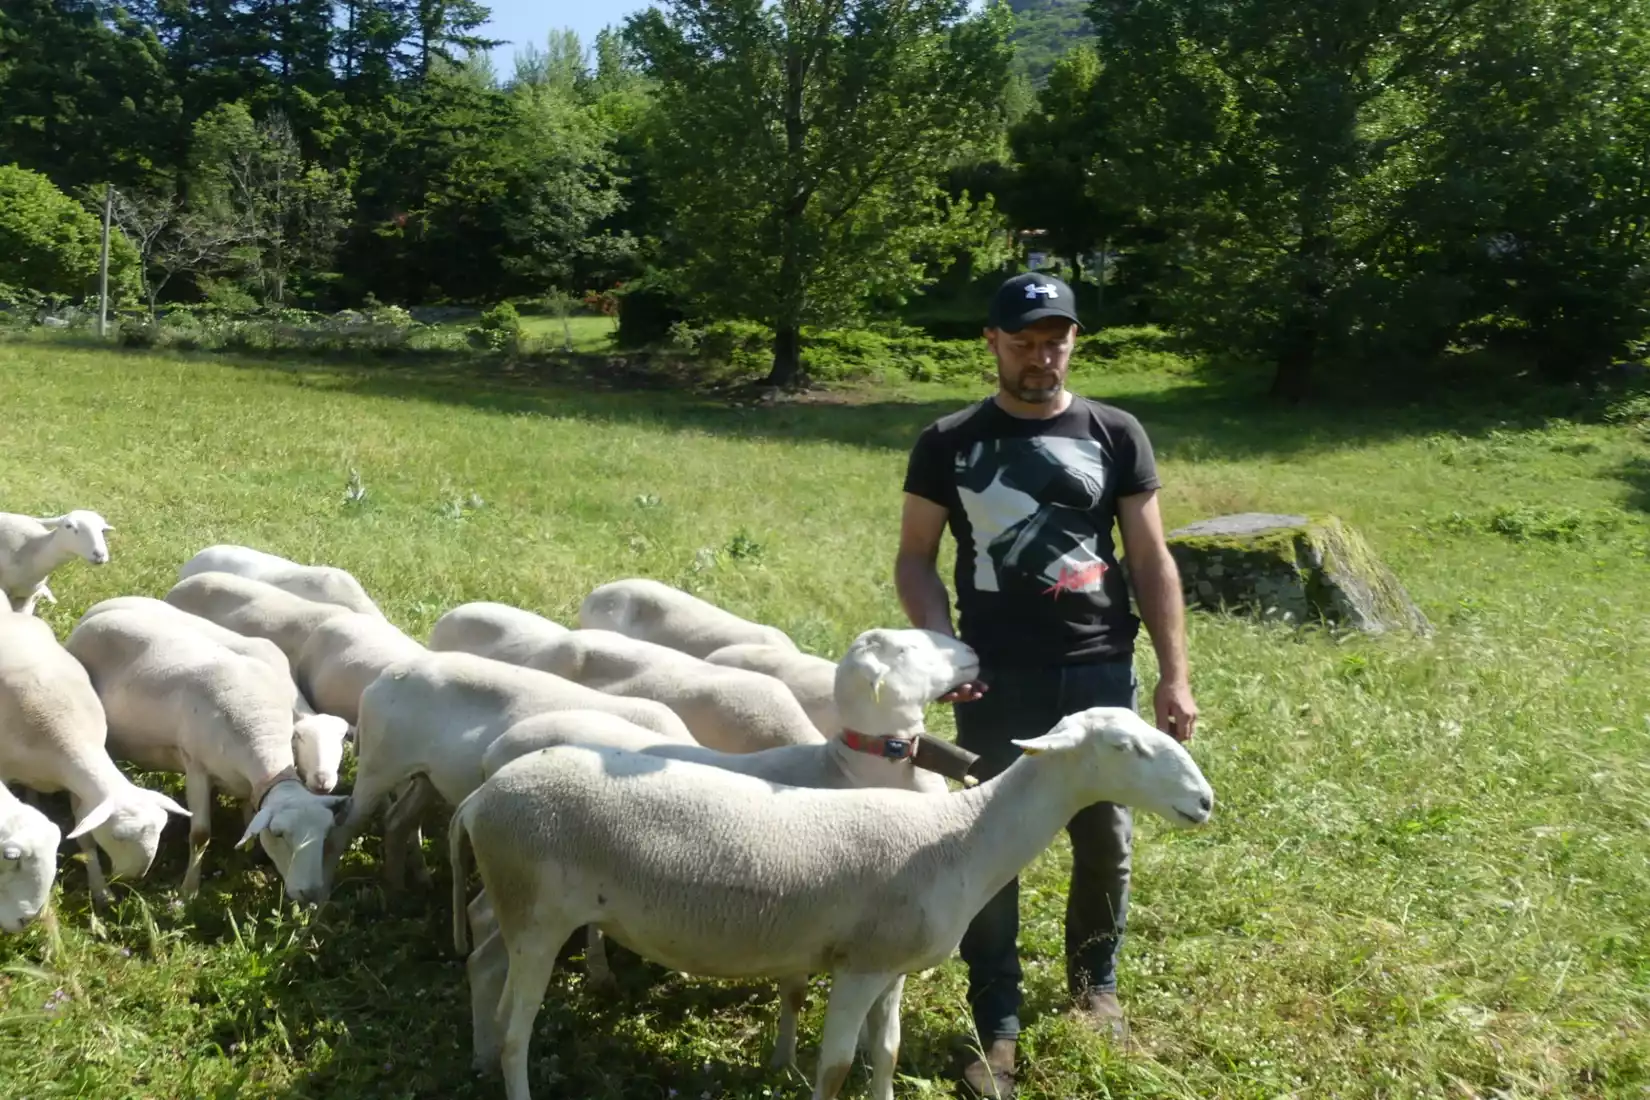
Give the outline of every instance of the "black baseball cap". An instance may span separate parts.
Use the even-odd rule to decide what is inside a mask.
[[[994,294],[989,308],[988,327],[1014,332],[1037,320],[1050,317],[1064,318],[1083,328],[1076,312],[1076,299],[1070,287],[1058,277],[1044,273],[1026,272],[1005,280]]]

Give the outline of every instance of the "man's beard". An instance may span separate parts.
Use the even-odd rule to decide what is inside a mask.
[[[1044,386],[1029,386],[1022,381],[1011,385],[999,367],[999,386],[1017,399],[1030,404],[1040,404],[1054,401],[1062,388],[1057,376]]]

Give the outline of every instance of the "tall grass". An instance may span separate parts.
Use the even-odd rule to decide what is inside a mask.
[[[1110,374],[1085,366],[1079,388],[1136,412],[1154,435],[1170,526],[1230,511],[1332,511],[1360,528],[1439,627],[1431,640],[1349,638],[1195,614],[1189,624],[1193,679],[1203,718],[1193,750],[1218,792],[1214,823],[1192,834],[1137,821],[1133,905],[1120,985],[1140,1049],[1114,1052],[1061,1016],[1061,916],[1068,851],[1061,837],[1024,878],[1027,984],[1022,1097],[1305,1098],[1642,1097],[1650,1093],[1649,865],[1650,605],[1647,445],[1631,417],[1601,424],[1490,410],[1454,421],[1437,410],[1283,413],[1179,375]],[[108,566],[65,565],[44,614],[63,636],[86,606],[117,593],[163,594],[187,556],[211,542],[236,541],[352,569],[398,624],[420,638],[443,611],[468,599],[499,599],[566,621],[593,585],[621,575],[654,575],[791,632],[806,649],[832,655],[866,626],[903,623],[890,578],[905,449],[921,425],[984,391],[912,384],[838,401],[731,410],[657,394],[520,389],[383,368],[351,371],[16,344],[0,346],[0,396],[6,409],[0,509],[40,514],[94,507],[116,525]],[[440,812],[427,833],[437,888],[392,899],[377,888],[370,838],[324,911],[291,910],[260,854],[231,851],[239,810],[223,805],[200,898],[179,904],[185,830],[170,830],[155,868],[100,918],[89,911],[80,856],[65,844],[57,929],[0,940],[0,1094],[9,1097],[498,1097],[502,1086],[468,1069],[468,992],[449,938]],[[534,1050],[537,1094],[589,1097],[806,1097],[824,998],[805,1016],[800,1073],[762,1070],[772,1035],[772,988],[621,967],[626,993],[609,1001],[586,993],[577,964],[552,981]],[[963,971],[955,961],[906,985],[901,1096],[949,1094],[953,1052],[966,1031]],[[1137,657],[1149,694],[1155,663],[1146,646]],[[949,710],[934,707],[931,725],[949,733]]]

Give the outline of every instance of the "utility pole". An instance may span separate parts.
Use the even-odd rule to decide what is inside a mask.
[[[106,183],[102,230],[99,289],[100,308],[98,326],[98,334],[101,339],[106,336],[107,327],[109,247],[112,215],[112,184]]]

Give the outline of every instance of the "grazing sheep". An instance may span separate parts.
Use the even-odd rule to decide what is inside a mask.
[[[244,635],[158,599],[146,596],[121,596],[100,601],[85,612],[80,622],[107,611],[122,609],[140,609],[148,612],[178,616],[181,621],[238,653],[266,662],[293,686],[293,751],[300,776],[308,788],[316,793],[326,793],[335,788],[342,759],[343,747],[350,728],[350,720],[338,714],[317,711],[294,678],[291,665],[278,646],[266,638]]]
[[[99,513],[86,510],[74,510],[60,516],[39,518],[16,513],[0,513],[0,591],[4,592],[11,610],[32,616],[37,601],[43,598],[52,603],[57,602],[46,584],[47,575],[77,555],[95,566],[106,564],[110,557],[105,535],[114,530]]]
[[[43,793],[68,792],[77,823],[68,836],[77,839],[87,856],[88,883],[95,905],[110,900],[97,849],[108,854],[113,876],[134,879],[144,877],[152,864],[170,811],[187,817],[190,813],[165,794],[134,785],[117,767],[108,748],[109,737],[104,709],[85,668],[59,643],[50,625],[38,617],[9,612],[0,613],[0,779]]]
[[[40,811],[24,803],[0,782],[0,929],[9,934],[20,933],[47,909],[56,875],[58,849],[62,839],[61,829]]]
[[[86,668],[107,712],[111,752],[144,768],[183,772],[191,814],[189,863],[181,888],[186,898],[198,893],[204,849],[209,840],[213,786],[245,803],[246,828],[235,848],[258,839],[284,881],[286,895],[295,901],[317,901],[323,894],[323,849],[335,807],[345,796],[314,794],[299,779],[292,748],[290,687],[268,663],[238,653],[174,618],[129,608],[104,612],[79,624],[64,644]]]
[[[503,1030],[501,1061],[509,1100],[529,1100],[527,1044],[562,942],[589,923],[645,958],[680,972],[722,979],[767,977],[798,981],[817,971],[833,977],[815,1079],[814,1100],[835,1099],[849,1073],[862,1025],[870,1048],[872,1098],[891,1100],[904,975],[944,963],[983,904],[1048,846],[1079,809],[1100,800],[1158,813],[1175,826],[1204,823],[1212,813],[1213,792],[1188,751],[1127,708],[1094,708],[1066,717],[1041,736],[1016,742],[1027,754],[978,787],[939,796],[891,789],[817,790],[790,787],[705,764],[592,745],[558,745],[506,763],[461,803],[451,819],[448,854],[456,880],[464,875],[463,846],[467,838],[511,961],[496,1017]],[[466,913],[454,909],[454,947],[466,951]]]
[[[299,688],[319,707],[354,724],[358,721],[361,693],[390,664],[426,653],[426,649],[388,620],[354,611],[328,618],[313,629],[292,664]]]
[[[796,649],[794,641],[778,628],[748,621],[710,602],[669,585],[646,578],[626,578],[598,586],[582,601],[578,618],[580,628],[609,630],[677,649],[701,658],[719,648],[736,643],[758,643]]]
[[[304,644],[315,628],[332,617],[349,613],[349,609],[337,604],[308,599],[263,581],[229,573],[212,571],[195,574],[173,586],[165,595],[165,602],[246,636],[266,638],[278,646],[291,664],[295,664]]]
[[[434,651],[460,651],[486,654],[513,664],[521,664],[544,642],[564,635],[569,632],[567,627],[542,615],[502,603],[485,601],[463,603],[444,613],[430,629],[428,648]]]
[[[890,787],[943,795],[948,789],[942,778],[912,765],[917,739],[923,735],[924,705],[977,674],[980,664],[972,648],[950,636],[925,630],[875,628],[858,635],[833,671],[835,693],[855,725],[820,744],[788,746],[744,754],[721,753],[699,746],[667,741],[614,717],[586,711],[569,711],[533,716],[498,736],[482,758],[483,775],[488,777],[515,758],[551,745],[572,743],[602,745],[707,764],[789,786],[821,788]],[[466,962],[472,993],[473,1058],[477,1068],[498,1064],[498,1039],[492,1015],[509,965],[488,904],[479,898],[471,907],[471,930],[477,944]],[[806,980],[782,981],[777,1042],[771,1064],[777,1069],[794,1061],[797,1017],[806,1002]],[[613,984],[599,929],[587,928],[586,967],[589,982],[596,986]],[[455,907],[462,903],[463,882],[454,880]],[[894,741],[892,757],[876,751]]]
[[[834,698],[837,664],[827,659],[789,647],[755,643],[741,643],[718,648],[704,658],[708,663],[762,673],[777,678],[789,688],[819,730],[828,735],[842,727]]]
[[[774,678],[757,673],[714,665],[676,649],[597,627],[527,637],[521,633],[504,635],[495,645],[471,640],[465,651],[497,660],[516,659],[513,663],[547,672],[608,694],[653,700],[674,710],[698,743],[725,752],[747,752],[784,745],[819,744],[824,738],[786,686]]]
[[[579,707],[614,713],[665,737],[691,741],[687,728],[669,708],[650,700],[610,695],[541,671],[462,652],[429,651],[388,666],[361,694],[356,741],[356,773],[347,811],[328,839],[328,875],[385,797],[411,779],[415,781],[386,816],[382,849],[385,882],[393,889],[403,885],[405,857],[411,853],[419,882],[430,881],[418,844],[418,817],[436,795],[454,805],[481,782],[481,756],[494,738],[520,720],[536,713]]]
[[[383,613],[355,577],[342,568],[325,565],[304,565],[280,556],[241,545],[217,544],[201,550],[180,568],[178,575],[180,581],[205,572],[225,572],[264,582],[310,600],[338,605],[354,611],[383,618]]]

